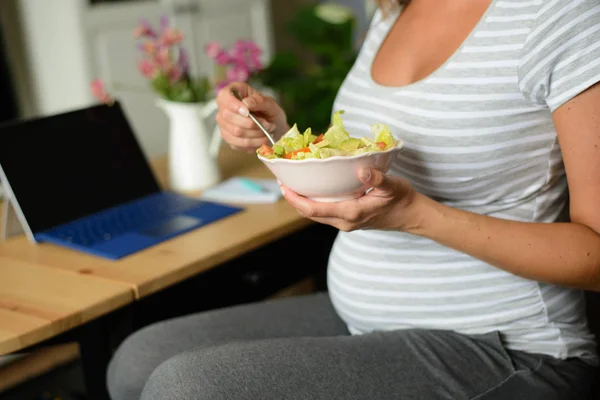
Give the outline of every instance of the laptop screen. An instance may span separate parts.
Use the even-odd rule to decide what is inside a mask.
[[[159,187],[121,107],[117,101],[113,106],[101,105],[48,117],[0,125],[0,166],[4,173],[31,230],[36,233],[110,207],[160,191]]]

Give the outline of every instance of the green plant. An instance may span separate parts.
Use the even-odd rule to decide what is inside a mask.
[[[332,3],[326,3],[300,9],[289,23],[288,30],[308,56],[302,59],[290,52],[277,53],[268,65],[257,74],[257,78],[264,86],[269,87],[277,92],[282,106],[286,111],[291,124],[297,123],[299,127],[311,127],[314,132],[323,132],[330,126],[332,107],[337,92],[358,55],[354,42],[354,33],[356,18],[348,8]]]

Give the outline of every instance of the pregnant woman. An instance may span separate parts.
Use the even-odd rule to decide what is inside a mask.
[[[282,186],[286,200],[306,218],[341,229],[332,250],[328,271],[328,293],[241,306],[165,321],[144,329],[127,339],[116,354],[107,373],[113,400],[269,399],[544,400],[586,399],[598,362],[594,338],[587,327],[583,290],[600,290],[600,85],[600,0],[414,0],[403,3],[381,0],[357,61],[339,91],[333,110],[345,110],[344,123],[353,136],[369,135],[371,122],[386,123],[406,144],[387,176],[373,170],[360,171],[360,177],[375,188],[361,199],[339,203],[314,203]],[[234,148],[251,152],[267,141],[247,116],[249,110],[258,114],[277,137],[289,129],[285,113],[273,100],[243,84],[235,84],[245,99],[238,102],[227,88],[220,93],[218,119],[224,139]]]

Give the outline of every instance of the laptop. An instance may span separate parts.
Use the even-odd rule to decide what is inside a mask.
[[[117,260],[177,236],[239,212],[242,208],[198,199],[161,189],[149,165],[119,102],[111,106],[103,104],[51,116],[0,124],[0,178],[26,234],[33,243],[47,242],[108,259]],[[209,242],[197,244],[209,246]]]

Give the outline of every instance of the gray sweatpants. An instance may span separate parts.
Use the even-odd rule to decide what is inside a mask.
[[[108,386],[113,400],[194,400],[272,400],[354,399],[377,400],[395,399],[410,400],[521,400],[584,400],[596,369],[578,360],[559,361],[551,357],[505,350],[497,333],[475,336],[467,336],[448,331],[410,330],[383,332],[352,336],[335,312],[326,293],[239,306],[183,317],[154,324],[130,336],[118,349],[108,369]]]

